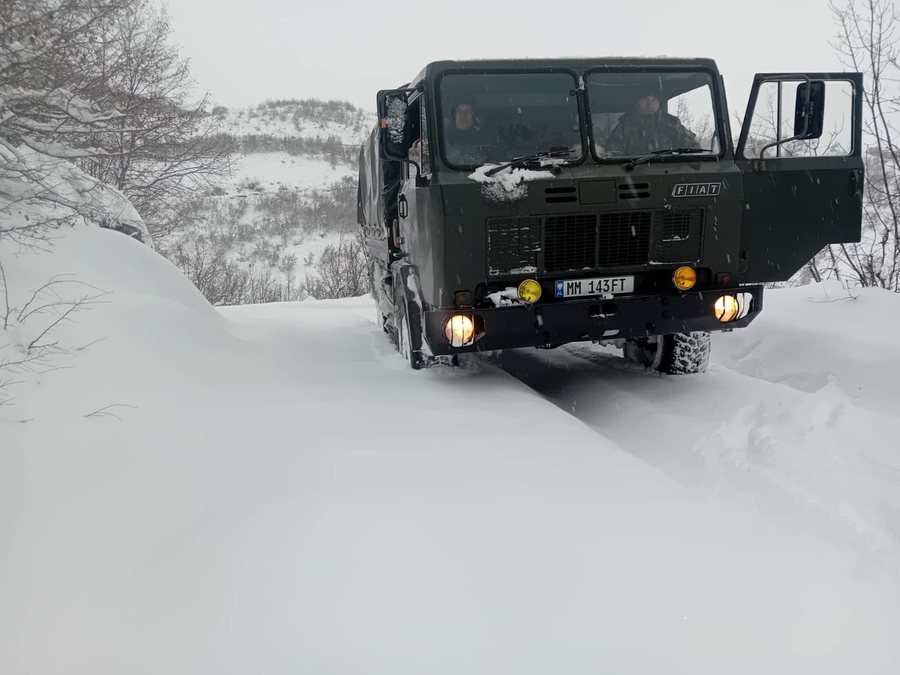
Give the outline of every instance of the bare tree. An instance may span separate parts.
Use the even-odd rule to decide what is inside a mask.
[[[0,6],[0,237],[39,242],[46,229],[83,217],[92,217],[91,208],[98,205],[83,197],[95,186],[75,174],[69,160],[101,154],[107,151],[78,141],[99,130],[108,128],[123,116],[118,111],[100,106],[87,96],[97,79],[85,65],[85,56],[89,49],[87,34],[98,24],[121,10],[121,4],[109,0],[5,0]]]
[[[162,236],[181,224],[180,204],[230,171],[232,140],[216,134],[207,96],[195,100],[188,64],[173,44],[168,16],[147,0],[5,0],[0,7],[0,152],[0,195],[25,174],[31,184],[35,183],[32,167],[35,155],[73,161],[91,177],[124,193],[153,231]],[[30,196],[59,201],[46,182]]]
[[[183,225],[182,205],[232,171],[233,140],[217,133],[217,119],[212,113],[208,95],[193,98],[194,86],[187,59],[181,57],[172,39],[171,23],[165,9],[159,9],[149,0],[124,0],[127,11],[117,12],[91,26],[91,37],[96,45],[91,70],[103,74],[92,91],[92,97],[122,113],[113,123],[88,136],[87,145],[101,145],[107,152],[81,160],[82,168],[102,181],[121,190],[138,209],[157,241]]]
[[[850,0],[841,4],[832,2],[830,6],[839,31],[833,44],[847,68],[865,73],[866,81],[864,96],[865,117],[864,128],[867,145],[865,157],[866,177],[864,204],[863,236],[862,243],[832,246],[818,260],[830,267],[829,274],[848,276],[863,286],[876,286],[900,291],[900,155],[898,144],[897,113],[900,106],[898,87],[900,72],[897,28],[898,14],[892,0]]]

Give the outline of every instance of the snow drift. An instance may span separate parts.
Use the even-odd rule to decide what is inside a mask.
[[[143,221],[129,200],[118,190],[93,178],[70,162],[22,146],[15,149],[0,145],[0,232],[21,228],[29,224],[36,227],[42,225],[58,226],[63,224],[88,223],[125,232],[138,237],[149,245],[153,244]]]

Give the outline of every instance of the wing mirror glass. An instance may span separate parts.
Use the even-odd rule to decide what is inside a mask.
[[[794,135],[796,140],[808,140],[820,138],[823,134],[824,122],[825,94],[825,81],[802,82],[797,88],[795,110]]]
[[[406,160],[408,148],[410,144],[409,134],[407,92],[406,90],[386,90],[378,93],[378,109],[380,133],[380,152],[383,159],[396,160]]]

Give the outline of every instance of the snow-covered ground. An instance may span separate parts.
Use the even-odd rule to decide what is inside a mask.
[[[896,342],[900,297],[872,291],[844,300],[834,288],[815,287],[770,293],[765,313],[749,330],[716,337],[713,366],[707,375],[677,378],[652,376],[596,348],[510,352],[496,359],[469,359],[461,369],[410,372],[374,323],[369,299],[213,309],[170,264],[133,240],[107,230],[81,229],[62,236],[52,253],[2,254],[15,306],[50,275],[68,273],[112,295],[55,330],[57,370],[37,377],[22,373],[13,404],[0,408],[0,674],[375,673],[895,673],[900,651],[895,634],[900,621],[900,463],[894,382],[900,381],[900,354]],[[33,337],[51,316],[37,316],[0,334],[5,355]]]
[[[375,120],[375,114],[351,108],[350,104],[344,102],[346,123],[298,114],[298,102],[271,107],[261,106],[231,110],[222,117],[219,127],[221,131],[238,137],[250,135],[272,136],[282,138],[296,138],[324,140],[333,137],[347,138],[349,141],[361,143],[370,130]]]
[[[285,152],[268,152],[266,153],[250,153],[239,157],[238,168],[232,182],[236,185],[245,184],[249,181],[258,181],[261,189],[268,192],[275,191],[282,187],[294,190],[306,191],[316,189],[323,189],[347,176],[355,177],[355,170],[351,167],[339,164],[333,165],[325,160],[302,156],[293,156]]]

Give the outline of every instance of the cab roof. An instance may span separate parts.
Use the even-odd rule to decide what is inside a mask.
[[[431,79],[446,71],[469,69],[499,70],[566,69],[582,71],[594,68],[620,67],[625,68],[686,68],[707,70],[719,75],[715,60],[708,58],[638,57],[615,56],[617,57],[565,57],[546,59],[497,59],[475,60],[446,60],[431,62],[417,75],[411,84],[415,84],[425,79]]]

